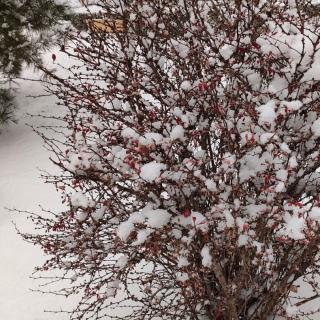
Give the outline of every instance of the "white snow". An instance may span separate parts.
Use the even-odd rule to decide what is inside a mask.
[[[294,306],[287,306],[286,309],[286,314],[290,317],[294,317],[292,316],[298,315],[296,314],[300,311],[299,310],[296,306],[292,305]]]
[[[87,212],[81,211],[77,211],[75,218],[80,222],[82,222],[86,220],[88,216]]]
[[[288,171],[284,169],[281,169],[277,171],[276,174],[276,178],[281,181],[285,182],[287,180],[288,176]]]
[[[170,134],[170,138],[173,140],[184,140],[184,128],[180,125],[176,125],[178,126],[175,126],[172,130]]]
[[[119,257],[115,265],[115,267],[118,267],[120,269],[124,268],[127,264],[129,259],[127,255],[123,255]]]
[[[281,97],[283,92],[282,91],[286,89],[288,86],[288,82],[285,77],[281,77],[277,74],[276,73],[268,88],[268,91],[271,93],[277,94]]]
[[[171,39],[171,43],[173,47],[177,52],[181,58],[186,58],[188,55],[190,51],[188,44],[185,43],[181,41],[176,41],[178,40]]]
[[[275,108],[275,102],[272,100],[269,101],[269,102],[263,105],[262,105],[258,108],[259,116],[259,123],[264,124],[264,123],[273,124],[276,117]]]
[[[291,215],[288,213],[286,213],[284,218],[286,223],[284,229],[279,233],[285,235],[292,239],[296,240],[300,240],[305,238],[305,233],[304,235],[303,231],[306,225],[305,223],[305,219],[302,217],[300,217],[296,214]]]
[[[86,208],[90,206],[93,206],[93,204],[91,200],[87,198],[87,197],[84,193],[80,192],[74,192],[70,197],[70,202],[73,207],[79,207]]]
[[[187,258],[183,256],[179,256],[178,261],[178,265],[177,263],[178,268],[182,268],[189,265],[189,262]]]
[[[231,213],[227,210],[225,210],[224,213],[226,221],[226,225],[228,228],[232,228],[235,224],[235,220]]]
[[[101,207],[103,208],[99,208],[95,210],[95,211],[91,213],[92,218],[96,221],[100,221],[98,220],[102,219],[106,209],[105,207]]]
[[[285,186],[284,182],[280,181],[282,182],[280,182],[276,185],[275,192],[280,193],[285,191]]]
[[[202,248],[201,253],[202,261],[202,265],[205,267],[211,267],[212,263],[212,257],[210,253],[210,248],[206,245]]]
[[[135,241],[131,244],[134,246],[143,244],[147,239],[148,237],[152,232],[152,230],[150,229],[142,229],[137,232],[136,241]]]
[[[258,90],[260,88],[261,84],[261,77],[259,73],[254,72],[248,75],[247,76],[248,81],[251,86],[253,90]]]
[[[308,69],[305,73],[301,81],[305,81],[316,80],[316,81],[320,80],[320,55],[318,50],[314,56],[314,59],[311,68]]]
[[[40,176],[39,168],[58,174],[58,169],[50,163],[48,152],[43,148],[41,139],[25,123],[37,126],[53,123],[51,120],[27,116],[27,113],[48,115],[57,110],[55,105],[56,101],[52,96],[36,99],[26,96],[46,93],[38,82],[19,81],[20,86],[16,93],[17,101],[19,107],[16,113],[18,124],[12,124],[0,131],[0,162],[1,166],[0,187],[0,196],[1,200],[0,211],[0,250],[1,254],[0,273],[1,284],[0,289],[0,318],[14,320],[50,320],[54,317],[43,310],[48,309],[71,308],[75,302],[74,298],[67,301],[62,297],[38,294],[29,289],[37,289],[37,283],[29,277],[33,273],[33,268],[42,264],[45,260],[42,253],[38,248],[26,243],[17,235],[12,220],[24,232],[33,232],[33,225],[26,220],[26,216],[8,212],[5,208],[14,208],[39,212],[39,204],[56,212],[62,208],[60,196],[52,185],[44,183]],[[26,70],[23,76],[28,78],[39,77],[30,70]],[[58,320],[66,320],[65,315],[60,315]],[[47,60],[51,61],[51,54]]]
[[[300,109],[303,105],[303,103],[302,102],[298,100],[293,100],[295,101],[281,101],[280,106],[288,109],[288,111],[296,111]]]
[[[280,145],[281,150],[286,153],[291,153],[291,151],[288,145],[284,142]]]
[[[131,128],[127,127],[122,130],[121,134],[124,138],[128,138],[137,139],[139,136],[137,132]]]
[[[262,145],[263,143],[263,145],[269,142],[274,135],[273,133],[264,133],[260,135],[260,141]]]
[[[313,123],[311,127],[311,130],[313,134],[315,137],[319,137],[320,135],[320,118],[315,121]]]
[[[309,215],[309,217],[313,220],[318,221],[316,222],[320,222],[320,207],[313,207],[310,212]]]
[[[180,272],[179,271],[176,275],[177,280],[183,282],[187,281],[188,279],[189,281],[189,277],[187,273]]]
[[[141,178],[149,182],[153,182],[156,179],[161,176],[162,171],[166,169],[166,165],[161,163],[151,162],[142,166],[140,174]]]
[[[137,239],[131,245],[139,245],[144,243],[147,239],[150,234],[156,229],[161,228],[168,224],[171,218],[171,214],[165,210],[161,209],[153,209],[151,204],[147,204],[140,212],[135,212],[130,215],[127,221],[122,222],[119,226],[117,230],[117,235],[122,241],[126,241],[130,235],[135,229],[135,224],[145,224],[146,228],[142,229],[137,232]]]
[[[165,210],[161,209],[152,210],[150,209],[146,209],[142,211],[144,216],[147,220],[147,225],[152,228],[161,228],[167,224],[170,220],[171,218],[171,214]]]
[[[157,133],[149,132],[150,133],[146,133],[144,136],[139,138],[139,143],[141,143],[143,145],[147,145],[155,143],[156,144],[160,144],[164,138],[161,134]]]
[[[119,226],[117,230],[117,235],[122,241],[126,241],[129,236],[134,229],[134,225],[132,221],[128,220],[129,221],[122,222]]]
[[[212,180],[208,179],[205,182],[205,184],[208,190],[212,192],[215,192],[217,189],[216,183]]]
[[[298,165],[297,160],[295,156],[291,156],[289,159],[289,162],[288,163],[290,168],[292,168],[292,169],[297,167]]]
[[[192,86],[190,81],[186,80],[185,80],[181,83],[180,87],[182,90],[187,91],[191,90]]]
[[[238,239],[238,243],[239,247],[240,247],[244,246],[248,244],[249,240],[250,239],[248,235],[244,234],[241,234]]]
[[[231,57],[234,52],[236,48],[234,46],[227,44],[223,45],[219,50],[219,52],[225,60],[227,60]]]

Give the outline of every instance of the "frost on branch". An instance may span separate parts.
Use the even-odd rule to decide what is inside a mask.
[[[96,31],[68,33],[70,47],[65,47],[66,54],[77,61],[66,78],[54,77],[50,90],[56,94],[68,112],[61,120],[64,125],[61,141],[48,137],[44,140],[55,156],[53,160],[62,170],[61,176],[48,178],[56,185],[69,209],[50,218],[32,215],[36,225],[47,232],[36,235],[25,235],[26,239],[41,246],[50,258],[40,270],[63,269],[63,280],[73,280],[60,293],[68,295],[76,293],[82,294],[81,304],[70,314],[72,319],[101,319],[108,316],[118,319],[264,319],[278,315],[292,319],[303,315],[304,298],[298,291],[296,300],[291,299],[296,283],[306,283],[314,300],[318,295],[318,260],[320,209],[319,186],[319,163],[320,111],[319,104],[320,24],[316,5],[307,1],[197,1],[177,1],[173,2],[133,0],[129,1],[98,1],[103,16],[125,20],[124,32],[107,33]]]

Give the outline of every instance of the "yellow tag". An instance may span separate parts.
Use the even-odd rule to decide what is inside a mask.
[[[123,32],[124,30],[124,21],[120,19],[111,20],[101,19],[87,19],[86,22],[89,28],[94,31],[107,32],[105,33]]]

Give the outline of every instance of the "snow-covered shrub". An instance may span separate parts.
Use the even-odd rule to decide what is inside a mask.
[[[67,295],[82,294],[82,301],[70,315],[72,319],[270,319],[277,315],[290,319],[303,317],[300,309],[304,303],[318,297],[319,292],[318,277],[320,233],[319,161],[320,123],[320,23],[315,2],[289,0],[211,1],[194,0],[174,1],[145,0],[115,1],[98,1],[105,18],[124,20],[125,32],[106,33],[98,29],[88,33],[69,33],[71,47],[65,47],[65,52],[77,62],[65,78],[55,76],[50,90],[55,93],[68,112],[62,116],[62,139],[46,137],[46,143],[56,157],[52,159],[62,170],[62,174],[48,179],[55,184],[68,208],[49,217],[35,214],[31,216],[42,234],[24,235],[26,240],[41,246],[50,258],[38,272],[49,272],[56,269],[64,270],[60,280],[71,281],[58,293]],[[310,291],[307,300],[298,293],[296,300],[290,298],[297,289],[297,281],[308,284]]]

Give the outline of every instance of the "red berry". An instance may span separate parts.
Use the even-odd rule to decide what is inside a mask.
[[[183,213],[182,213],[185,218],[186,216],[186,218],[190,216],[191,214],[191,213],[190,209],[186,208],[187,209],[184,209]]]
[[[243,232],[248,232],[249,228],[249,227],[248,223],[244,223],[243,226]]]

